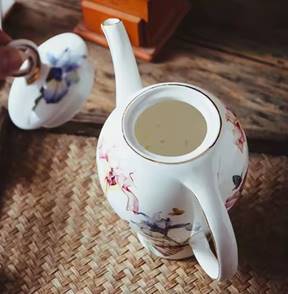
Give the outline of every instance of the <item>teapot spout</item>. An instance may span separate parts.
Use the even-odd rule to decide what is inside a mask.
[[[116,18],[111,18],[104,21],[101,26],[107,40],[110,50],[112,58],[115,75],[116,85],[116,106],[127,105],[130,101],[127,99],[131,99],[133,94],[142,88],[142,84],[137,65],[128,36],[122,21]]]

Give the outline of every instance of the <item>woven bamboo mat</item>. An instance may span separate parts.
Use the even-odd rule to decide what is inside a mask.
[[[259,155],[252,155],[249,175],[243,197],[231,212],[239,246],[240,264],[238,273],[232,280],[219,284],[206,276],[193,258],[183,261],[169,261],[150,256],[131,232],[127,224],[119,219],[112,211],[98,186],[95,162],[95,153],[96,139],[90,138],[42,133],[15,132],[10,139],[9,157],[10,161],[6,174],[6,180],[2,178],[2,189],[0,213],[0,293],[132,293],[215,293],[288,293],[288,158]]]

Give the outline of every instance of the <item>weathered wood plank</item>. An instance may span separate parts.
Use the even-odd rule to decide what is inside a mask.
[[[230,27],[235,29],[248,30],[253,32],[264,33],[271,28],[288,27],[288,22],[287,13],[288,5],[287,0],[279,0],[275,1],[271,0],[251,0],[247,1],[243,0],[216,0],[218,1],[204,0],[199,1],[195,0],[191,0],[193,7],[191,11],[190,24],[195,26],[195,25],[204,23],[213,27],[217,26],[220,27]]]
[[[176,37],[190,44],[196,44],[201,46],[244,58],[279,68],[288,69],[288,44],[286,41],[288,28],[278,28],[253,32],[249,31],[214,27],[212,26],[208,27],[194,26],[189,25],[189,20],[186,19],[182,24],[181,28],[179,29]]]
[[[91,113],[80,113],[76,115],[74,119],[63,125],[57,128],[53,129],[48,129],[49,132],[62,133],[92,137],[98,137],[107,117],[107,114],[99,112],[96,109],[95,112]]]
[[[246,33],[241,34],[208,28],[194,27],[187,27],[185,24],[168,44],[161,55],[161,59],[156,63],[139,62],[139,67],[143,80],[144,85],[166,81],[177,81],[191,83],[207,89],[218,96],[232,108],[238,115],[247,132],[249,137],[254,139],[286,142],[288,135],[288,77],[287,73],[288,65],[288,49],[281,32],[275,42],[267,42],[265,38],[261,41],[260,35],[250,39]],[[14,38],[26,37],[39,43],[55,34],[72,30],[81,17],[79,0],[64,1],[56,0],[45,1],[27,0],[18,0],[19,4],[7,20],[6,28]],[[114,107],[114,75],[109,51],[94,44],[88,43],[90,59],[96,70],[96,79],[93,91],[83,109],[82,116],[86,116],[86,123],[92,123],[100,112],[103,118],[108,115]],[[7,89],[0,94],[2,104],[7,100]]]
[[[5,168],[6,160],[5,162],[6,154],[6,150],[7,145],[6,145],[8,133],[8,127],[10,124],[8,115],[7,110],[0,106],[0,190],[1,188],[3,183],[3,176],[5,173]]]
[[[64,1],[48,0],[50,1],[23,0],[18,1],[5,22],[4,27],[14,38],[28,38],[39,44],[54,35],[60,33],[72,30],[81,18],[80,1],[76,0]]]

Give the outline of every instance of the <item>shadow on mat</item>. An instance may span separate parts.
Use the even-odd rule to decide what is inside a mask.
[[[45,150],[45,144],[44,142],[45,134],[37,133],[37,138],[43,138],[37,140],[37,147],[32,153],[31,147],[35,142],[35,132],[26,132],[18,129],[10,124],[8,128],[8,134],[5,146],[5,156],[0,172],[1,181],[0,184],[0,211],[4,202],[3,195],[7,187],[16,186],[20,180],[22,185],[30,186],[34,175],[36,170],[36,166],[42,155]],[[49,166],[49,162],[47,162],[47,169]],[[25,196],[23,194],[23,199]]]
[[[19,286],[24,284],[23,283],[20,279],[19,281],[19,277],[12,277],[12,276],[7,274],[3,271],[0,271],[0,293],[4,293],[7,294],[11,293],[12,294],[21,292],[21,287]]]
[[[272,191],[263,192],[268,196],[255,193],[249,194],[242,199],[232,212],[231,216],[238,244],[239,252],[240,272],[241,274],[241,265],[249,265],[253,271],[270,278],[287,278],[288,274],[288,189],[288,184],[288,183],[281,187],[277,187]]]

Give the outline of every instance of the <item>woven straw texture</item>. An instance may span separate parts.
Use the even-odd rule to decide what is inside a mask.
[[[240,264],[238,273],[232,280],[218,283],[207,277],[193,258],[183,261],[168,261],[149,255],[131,232],[127,224],[121,220],[114,214],[99,188],[96,171],[95,157],[96,139],[76,136],[58,135],[38,132],[24,133],[17,131],[10,137],[9,159],[5,183],[2,187],[0,215],[0,293],[132,293],[215,293],[288,293],[288,158],[259,155],[251,155],[250,171],[243,197],[230,213],[239,245]]]

